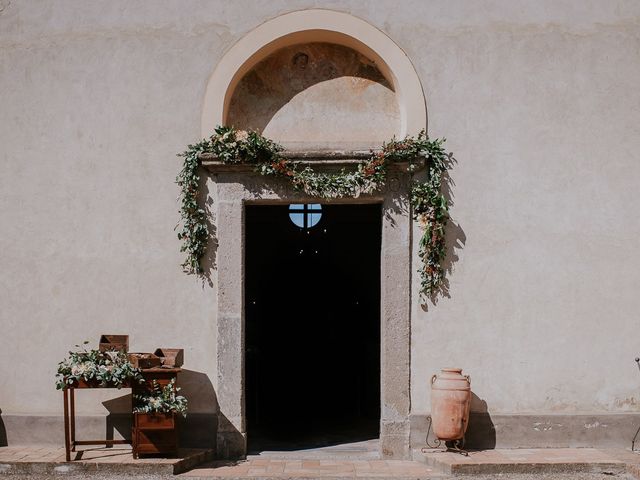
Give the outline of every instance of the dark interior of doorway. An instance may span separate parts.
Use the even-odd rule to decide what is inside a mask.
[[[245,307],[246,317],[246,384],[248,445],[250,453],[268,450],[295,450],[362,441],[378,438],[380,413],[380,291],[381,205],[332,205],[314,206],[322,212],[298,214],[295,219],[302,227],[293,223],[289,205],[250,205],[246,207]]]

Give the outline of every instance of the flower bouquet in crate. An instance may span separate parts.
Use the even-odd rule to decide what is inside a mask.
[[[120,388],[129,386],[134,383],[144,383],[140,369],[134,367],[123,350],[101,351],[97,349],[87,349],[76,344],[78,350],[69,352],[69,357],[58,364],[56,376],[56,389],[62,389],[70,387],[111,387]],[[90,343],[85,340],[84,345]]]
[[[175,419],[176,413],[186,417],[188,403],[186,397],[177,394],[181,389],[175,385],[175,379],[172,379],[169,383],[164,386],[160,386],[156,380],[153,380],[152,387],[142,394],[133,394],[134,406],[133,411],[136,415],[135,421],[137,428],[173,428],[175,425]]]

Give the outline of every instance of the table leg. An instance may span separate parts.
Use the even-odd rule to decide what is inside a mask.
[[[75,452],[76,448],[75,441],[76,443],[76,437],[75,432],[76,434],[75,423],[75,389],[71,388],[70,391],[70,435],[71,451]]]
[[[65,445],[66,461],[69,462],[71,461],[70,454],[70,439],[69,416],[68,393],[68,388],[64,388],[63,392],[64,408],[64,421],[65,441]]]

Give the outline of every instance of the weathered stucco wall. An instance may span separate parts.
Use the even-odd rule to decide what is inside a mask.
[[[3,419],[18,415],[60,415],[62,399],[52,386],[56,364],[73,344],[107,333],[130,333],[132,348],[146,350],[161,346],[183,346],[194,387],[205,389],[193,406],[196,412],[210,413],[216,410],[216,290],[181,273],[179,246],[173,228],[177,222],[176,153],[198,138],[205,86],[217,62],[232,44],[265,20],[293,10],[322,7],[350,13],[383,30],[408,54],[421,78],[427,100],[430,135],[448,137],[447,146],[455,153],[452,243],[450,296],[424,310],[413,295],[411,411],[417,416],[429,413],[428,379],[441,367],[455,365],[471,374],[477,409],[496,415],[638,412],[638,374],[632,360],[640,349],[637,337],[640,220],[637,187],[640,176],[640,91],[635,87],[640,74],[640,5],[632,1],[590,2],[460,1],[360,2],[355,1],[213,2],[12,2],[0,0],[0,221],[0,306],[0,407]],[[85,415],[106,412],[89,401],[80,407]],[[15,442],[21,432],[7,428],[8,441]]]
[[[415,61],[427,94],[430,134],[446,137],[457,161],[452,173],[454,200],[451,240],[465,246],[456,249],[448,298],[426,312],[414,306],[412,410],[428,411],[428,380],[433,370],[446,365],[459,365],[472,375],[474,393],[485,400],[490,413],[541,412],[556,413],[638,411],[639,374],[633,360],[640,350],[638,339],[638,235],[640,231],[637,190],[640,171],[637,152],[640,145],[640,91],[634,85],[640,76],[638,4],[594,4],[578,6],[565,2],[538,12],[524,9],[527,20],[478,25],[425,27],[424,49],[410,43],[406,53]],[[408,41],[401,32],[390,32],[399,42]],[[469,10],[467,19],[482,14]]]

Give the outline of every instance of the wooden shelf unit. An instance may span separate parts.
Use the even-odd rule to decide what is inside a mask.
[[[150,413],[134,413],[132,432],[133,457],[137,459],[142,454],[157,454],[178,455],[178,432],[177,417],[175,413],[166,414]],[[136,386],[133,390],[133,394],[142,394],[148,389],[152,389],[154,380],[161,389],[169,384],[173,379],[177,380],[177,376],[181,368],[166,368],[158,367],[143,370],[143,375],[146,383]]]

